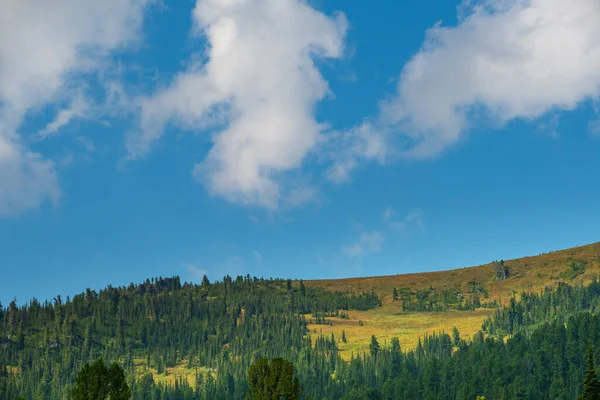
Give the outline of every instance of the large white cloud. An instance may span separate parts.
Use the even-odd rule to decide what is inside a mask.
[[[198,0],[193,13],[195,33],[204,35],[208,43],[205,62],[197,61],[176,77],[170,86],[141,101],[140,130],[130,135],[127,144],[131,157],[139,157],[148,152],[153,141],[161,136],[167,124],[172,123],[184,128],[197,131],[216,126],[219,130],[214,136],[214,144],[206,159],[194,168],[195,177],[205,183],[211,192],[236,202],[275,208],[286,202],[297,203],[298,196],[287,191],[280,178],[285,173],[301,166],[304,159],[317,143],[324,127],[315,120],[315,105],[329,93],[328,85],[313,62],[314,57],[338,58],[342,55],[346,24],[344,16],[340,14],[331,18],[315,10],[302,0]],[[301,193],[311,193],[310,188],[304,188]]]
[[[596,0],[504,0],[486,2],[470,8],[457,27],[437,26],[429,30],[423,47],[404,67],[399,80],[397,96],[384,104],[381,124],[386,127],[392,126],[404,133],[410,144],[404,150],[405,157],[428,157],[436,155],[459,140],[472,122],[471,117],[475,114],[502,123],[515,119],[534,119],[552,110],[571,110],[582,102],[600,95],[600,2]]]
[[[136,39],[143,19],[144,7],[152,0],[3,0],[0,5],[0,217],[10,216],[38,206],[43,201],[48,198],[56,202],[61,194],[53,162],[30,150],[19,129],[26,116],[40,111],[43,106],[57,102],[71,102],[71,108],[58,113],[54,121],[41,131],[42,136],[55,132],[74,118],[81,117],[86,110],[85,100],[78,97],[81,93],[80,87],[86,74],[97,72],[111,52]]]

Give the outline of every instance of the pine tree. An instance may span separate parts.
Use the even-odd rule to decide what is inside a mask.
[[[16,299],[10,303],[9,308],[9,326],[12,334],[16,331],[17,325],[17,311],[18,311],[16,303]]]
[[[597,378],[595,371],[594,363],[593,358],[593,352],[591,346],[588,346],[587,351],[587,368],[585,374],[583,385],[583,393],[580,399],[583,400],[600,400],[600,383]]]
[[[109,400],[128,400],[131,396],[131,392],[126,382],[124,372],[122,368],[116,363],[113,363],[107,370],[108,388]]]
[[[113,363],[109,369],[101,358],[90,364],[85,364],[76,379],[76,383],[71,392],[71,396],[73,400],[128,400],[131,396],[131,392],[125,380],[124,372],[118,364]]]
[[[380,350],[380,346],[375,335],[372,335],[370,346],[370,353],[372,357],[376,357]]]
[[[453,344],[454,346],[458,346],[460,343],[461,338],[460,337],[460,333],[457,327],[455,325],[452,330],[453,340]]]
[[[210,282],[207,276],[205,274],[202,279],[202,283],[201,283],[203,287],[207,287],[210,286]]]

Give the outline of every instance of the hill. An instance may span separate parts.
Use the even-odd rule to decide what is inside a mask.
[[[332,291],[369,292],[374,291],[382,300],[382,307],[366,311],[349,311],[348,319],[336,318],[327,318],[334,325],[308,325],[313,334],[335,334],[340,337],[343,330],[348,340],[340,345],[340,352],[347,360],[352,354],[367,350],[373,334],[387,342],[397,336],[405,349],[414,349],[423,335],[441,331],[450,332],[455,325],[464,337],[470,337],[480,330],[482,322],[491,315],[496,307],[478,307],[474,310],[460,311],[451,305],[438,307],[442,311],[423,311],[426,307],[412,307],[413,311],[403,309],[408,299],[414,303],[417,296],[439,297],[458,294],[467,298],[477,293],[483,303],[496,301],[500,305],[505,304],[514,296],[519,297],[521,293],[539,292],[547,287],[556,287],[561,281],[573,285],[589,283],[595,275],[600,275],[600,242],[542,254],[504,261],[505,276],[499,276],[500,262],[445,271],[343,279],[305,281],[305,285]],[[398,300],[393,300],[394,288],[398,293]]]
[[[314,399],[430,398],[462,399],[484,394],[489,398],[575,398],[580,391],[585,362],[584,355],[588,343],[600,355],[600,287],[595,277],[599,269],[600,243],[536,256],[451,271],[328,281],[298,281],[240,276],[210,283],[206,278],[200,283],[181,282],[179,277],[150,279],[138,284],[106,288],[98,292],[89,289],[75,296],[41,303],[34,299],[20,307],[14,301],[7,307],[0,306],[0,399],[66,399],[77,373],[85,363],[99,357],[122,364],[135,400],[242,398],[248,393],[247,372],[251,363],[259,357],[283,357],[293,362],[308,395]],[[547,369],[548,361],[561,368]]]

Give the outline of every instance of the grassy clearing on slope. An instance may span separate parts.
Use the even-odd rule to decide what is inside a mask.
[[[376,336],[380,345],[389,344],[393,337],[397,337],[403,349],[408,350],[416,348],[419,339],[426,334],[438,333],[442,331],[451,334],[452,328],[456,325],[460,331],[461,337],[470,338],[480,329],[482,321],[495,310],[483,309],[471,311],[421,312],[397,312],[388,306],[373,310],[349,312],[350,319],[328,318],[334,326],[312,324],[308,326],[313,339],[320,334],[329,335],[334,334],[339,342],[340,355],[347,360],[353,355],[368,351],[372,335]],[[341,342],[342,330],[346,333],[347,343]],[[362,327],[358,321],[362,321]]]
[[[158,383],[170,385],[174,385],[176,381],[182,379],[187,382],[192,388],[196,388],[196,374],[202,373],[206,374],[210,370],[204,367],[189,369],[187,366],[189,361],[185,360],[181,361],[177,366],[165,368],[166,372],[159,374],[155,368],[148,368],[146,359],[140,358],[134,358],[136,376],[141,377],[149,373],[153,375],[155,383]],[[214,371],[210,371],[214,375]]]

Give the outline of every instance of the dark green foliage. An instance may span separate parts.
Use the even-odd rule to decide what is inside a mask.
[[[328,370],[340,362],[334,337],[322,338],[313,343],[308,336],[304,314],[335,315],[341,310],[368,310],[382,303],[374,293],[342,293],[307,287],[303,283],[288,290],[287,281],[247,277],[225,277],[222,282],[211,283],[204,278],[201,285],[180,282],[179,277],[151,279],[141,284],[117,288],[109,287],[99,292],[88,290],[65,301],[58,297],[52,302],[41,303],[34,299],[28,304],[19,308],[16,302],[1,311],[3,319],[0,323],[0,399],[11,399],[21,394],[29,399],[66,399],[80,367],[99,357],[121,364],[134,399],[154,400],[159,392],[163,397],[172,392],[204,399],[211,399],[225,392],[224,399],[242,399],[247,391],[246,376],[250,363],[257,357],[284,357],[294,362],[299,374],[310,377],[311,382],[326,385]],[[163,373],[181,363],[196,371],[199,390],[192,389],[186,380],[176,378],[176,387],[166,387],[149,378],[135,377],[137,362]],[[324,363],[328,369],[320,368]]]
[[[499,336],[505,336],[519,330],[531,331],[541,324],[551,320],[565,323],[568,317],[580,311],[590,311],[596,314],[600,309],[600,284],[595,277],[589,286],[571,286],[561,281],[555,288],[546,288],[541,294],[535,293],[522,293],[519,302],[512,298],[508,307],[504,307],[483,323],[483,330],[488,333]]]
[[[278,400],[282,399],[289,400],[299,400],[302,392],[298,378],[295,375],[295,369],[293,364],[288,361],[281,358],[275,358],[270,362],[265,358],[258,358],[250,367],[248,374],[248,384],[250,388],[252,396],[252,400]]]
[[[586,354],[587,366],[584,378],[583,385],[583,392],[580,398],[582,400],[600,400],[600,383],[597,378],[594,365],[593,350],[589,345]]]
[[[458,346],[460,343],[460,339],[461,341],[459,330],[455,327],[453,327],[452,332],[452,341],[454,346]]]
[[[77,376],[75,385],[71,391],[71,398],[74,400],[128,400],[131,396],[131,392],[125,380],[124,372],[118,364],[114,363],[109,367],[105,365],[102,359],[99,359],[91,364],[85,364]]]
[[[582,395],[586,368],[585,349],[589,342],[597,355],[600,350],[600,316],[594,314],[600,307],[600,285],[595,281],[587,287],[562,284],[541,294],[523,294],[484,323],[485,333],[479,332],[470,341],[443,333],[425,336],[414,351],[403,352],[399,341],[393,338],[388,345],[377,343],[372,354],[355,354],[347,363],[340,359],[337,347],[339,338],[327,336],[308,337],[304,315],[331,315],[349,309],[367,309],[380,303],[372,293],[355,294],[329,292],[294,284],[289,291],[286,281],[257,279],[245,276],[202,285],[181,284],[177,278],[151,280],[124,288],[107,288],[99,293],[89,290],[75,297],[42,304],[34,300],[26,306],[13,307],[14,330],[10,323],[10,307],[3,309],[0,324],[0,399],[13,399],[19,395],[28,399],[61,400],[67,398],[81,367],[99,356],[123,366],[125,381],[131,389],[133,400],[242,400],[251,390],[248,375],[251,363],[258,359],[283,358],[294,364],[294,373],[311,399],[373,399],[460,400],[484,396],[489,399],[574,399]],[[135,376],[136,363],[162,370],[178,365],[189,366],[197,381],[194,389],[187,380],[175,375],[175,383],[167,387],[149,375]]]
[[[11,301],[11,302],[9,306],[9,331],[12,333],[16,332],[17,326],[17,315],[18,311],[16,303],[16,300]]]
[[[564,279],[568,279],[572,280],[576,278],[577,276],[581,275],[585,272],[587,265],[587,261],[583,260],[573,259],[569,259],[568,267],[565,271],[561,272],[560,277]]]
[[[207,276],[205,274],[202,279],[201,285],[204,287],[208,287],[210,284],[210,282]]]
[[[369,345],[370,351],[370,353],[372,357],[376,357],[380,350],[380,346],[375,335],[372,335],[371,340],[370,347]]]
[[[402,311],[408,311],[431,312],[438,312],[453,309],[465,311],[466,310],[473,310],[481,307],[490,308],[494,308],[498,307],[497,301],[482,301],[482,297],[487,299],[488,293],[482,285],[474,281],[472,281],[467,284],[469,292],[465,293],[458,289],[445,289],[439,292],[434,288],[424,289],[418,289],[414,292],[407,288],[401,288],[398,294],[402,301]]]

